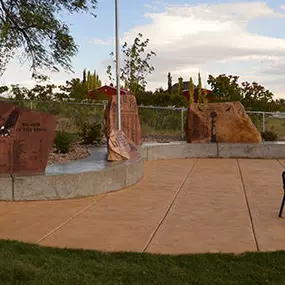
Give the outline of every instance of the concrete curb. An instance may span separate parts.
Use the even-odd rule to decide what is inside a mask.
[[[146,160],[168,159],[177,158],[259,158],[263,159],[278,158],[285,158],[285,144],[271,144],[263,143],[259,144],[229,143],[203,143],[199,144],[193,143],[182,143],[171,144],[173,143],[161,144],[145,144],[142,149],[141,153],[142,157]]]
[[[18,175],[4,175],[0,176],[1,181],[0,186],[0,200],[13,201],[42,200],[50,200],[76,198],[96,195],[125,188],[135,184],[143,177],[144,167],[144,161],[151,160],[182,158],[255,158],[268,159],[285,158],[285,144],[265,144],[215,143],[191,144],[184,142],[179,143],[145,144],[140,148],[141,158],[117,163],[107,163],[105,159],[105,153],[96,148],[96,155],[92,154],[86,159],[63,165],[57,165],[50,168],[54,170],[43,175],[28,176]]]
[[[0,200],[13,201],[53,200],[75,198],[98,195],[107,192],[119,190],[130,186],[138,182],[142,178],[144,170],[144,158],[140,158],[113,164],[108,163],[105,168],[94,171],[90,171],[75,173],[36,175],[32,176],[14,175],[2,177],[0,187]]]

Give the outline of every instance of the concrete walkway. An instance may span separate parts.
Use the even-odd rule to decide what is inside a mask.
[[[285,160],[209,159],[182,159],[173,160],[150,161],[145,163],[145,175],[142,181],[130,188],[121,191],[83,199],[59,201],[25,202],[0,202],[0,239],[12,239],[49,246],[91,249],[111,251],[130,251],[172,254],[212,252],[231,252],[285,250],[285,220],[277,217],[283,193],[281,175],[285,165]]]

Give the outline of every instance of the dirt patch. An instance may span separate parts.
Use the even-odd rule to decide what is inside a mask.
[[[60,164],[69,162],[75,160],[82,159],[88,156],[89,156],[88,148],[91,146],[82,145],[78,144],[75,144],[71,146],[69,153],[64,154],[60,153],[56,153],[56,149],[54,148],[53,148],[51,153],[50,153],[48,161],[48,165],[55,164]]]

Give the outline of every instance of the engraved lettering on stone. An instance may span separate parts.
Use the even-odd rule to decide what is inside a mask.
[[[47,163],[49,152],[51,151],[55,135],[56,117],[49,114],[23,108],[18,108],[11,104],[4,102],[0,102],[0,107],[2,134],[9,131],[9,135],[0,136],[0,173],[41,173],[45,170]]]

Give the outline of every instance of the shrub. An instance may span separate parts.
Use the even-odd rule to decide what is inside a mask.
[[[271,131],[266,131],[261,133],[262,137],[265,141],[276,141],[277,137],[277,134]]]
[[[78,123],[79,131],[79,135],[82,139],[83,144],[101,144],[103,139],[103,129],[102,124],[97,122],[93,122],[93,123],[86,120],[80,123]]]
[[[79,135],[82,140],[83,145],[84,144],[101,144],[103,140],[104,134],[103,130],[103,126],[104,120],[103,122],[102,117],[104,117],[104,112],[103,108],[98,110],[94,109],[94,110],[83,108],[76,108],[73,112],[73,121],[76,127],[78,135]]]
[[[57,133],[56,131],[56,136],[54,142],[54,147],[55,147],[57,152],[62,153],[68,153],[73,142],[74,143],[76,139],[76,138],[74,134],[68,133],[64,131],[58,131]]]

